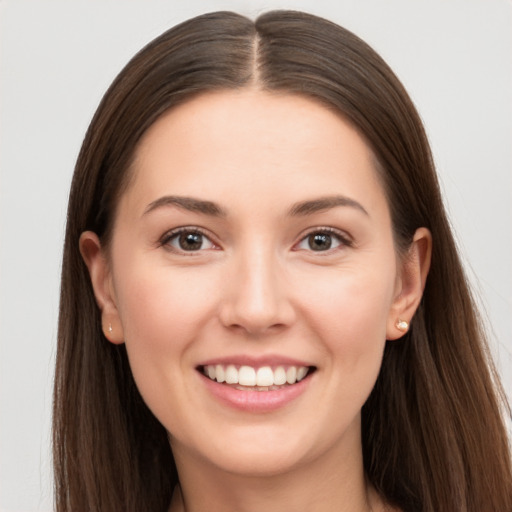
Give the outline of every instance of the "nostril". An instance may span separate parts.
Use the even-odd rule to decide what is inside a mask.
[[[264,270],[258,272],[258,268],[263,266],[262,262],[257,262],[248,270],[239,274],[226,283],[226,292],[219,313],[219,317],[222,324],[229,329],[254,335],[282,330],[293,323],[296,318],[296,312],[288,297],[284,288],[279,285],[279,279],[271,274],[272,264],[266,265]],[[258,278],[258,274],[263,274]]]

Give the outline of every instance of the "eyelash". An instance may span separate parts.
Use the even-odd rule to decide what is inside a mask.
[[[174,247],[169,243],[174,239],[179,239],[179,236],[183,234],[194,235],[199,235],[203,238],[202,243],[206,240],[214,247],[210,248],[218,248],[218,246],[212,241],[210,236],[206,232],[200,228],[196,227],[180,227],[172,230],[163,235],[158,244],[170,251],[189,256],[199,253],[202,250],[187,250],[176,247]]]
[[[172,230],[166,233],[159,241],[159,245],[171,251],[181,254],[192,256],[204,250],[200,248],[197,250],[187,250],[177,247],[173,247],[170,243],[173,239],[177,239],[181,234],[194,235],[199,235],[203,237],[202,244],[206,240],[213,246],[208,249],[218,249],[218,246],[212,241],[210,236],[203,230],[197,227],[180,227]],[[339,244],[333,248],[329,247],[325,250],[303,249],[315,253],[331,253],[340,247],[353,247],[353,242],[345,233],[330,227],[317,227],[307,232],[293,247],[294,251],[302,250],[299,246],[306,241],[313,235],[326,235],[337,240]]]
[[[326,250],[319,251],[315,251],[312,249],[305,249],[311,252],[316,253],[331,253],[343,247],[353,247],[354,244],[350,237],[345,233],[334,228],[330,227],[318,227],[310,230],[306,233],[294,247],[294,250],[301,250],[298,246],[303,243],[307,242],[308,238],[314,235],[327,235],[338,240],[339,245],[333,248],[330,247]]]

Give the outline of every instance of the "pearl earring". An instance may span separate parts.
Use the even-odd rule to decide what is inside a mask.
[[[408,322],[404,320],[398,319],[395,325],[396,325],[397,329],[398,329],[403,332],[407,332],[409,326]]]
[[[113,329],[112,330],[112,326],[110,322],[109,325],[108,329],[109,333],[112,333]]]

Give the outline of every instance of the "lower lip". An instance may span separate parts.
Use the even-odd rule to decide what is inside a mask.
[[[226,405],[242,411],[257,413],[271,412],[284,407],[304,393],[308,386],[311,379],[310,375],[299,382],[289,385],[277,390],[264,391],[240,390],[227,385],[216,382],[203,375],[200,375],[208,390],[219,400]]]

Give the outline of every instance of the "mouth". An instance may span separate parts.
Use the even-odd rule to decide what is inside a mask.
[[[293,386],[307,378],[315,371],[315,367],[311,366],[285,365],[252,367],[254,366],[230,364],[217,364],[211,365],[198,366],[198,370],[206,376],[210,380],[241,391],[257,391],[261,392],[272,391],[278,391]]]

